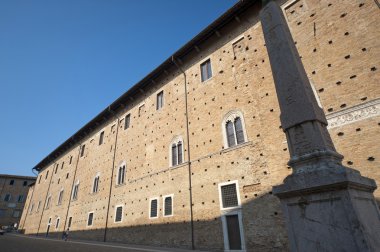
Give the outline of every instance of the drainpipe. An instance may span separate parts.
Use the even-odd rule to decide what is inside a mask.
[[[52,178],[54,174],[54,167],[56,164],[56,162],[54,162],[53,165],[53,169],[51,173],[51,177],[50,179],[48,188],[44,203],[42,209],[41,217],[40,220],[36,235],[37,236],[38,236],[40,227],[42,220],[42,219],[46,205],[45,206],[47,198],[49,194],[49,191],[52,180]]]
[[[116,129],[116,133],[115,140],[114,150],[112,166],[110,183],[110,187],[109,194],[107,210],[106,219],[106,223],[105,227],[104,236],[103,242],[106,242],[107,238],[108,219],[109,215],[110,204],[112,189],[113,183],[114,177],[113,179],[115,161],[116,151],[118,136],[119,125],[120,121],[119,117],[116,116],[114,112],[109,107],[109,111],[117,117]]]
[[[64,225],[64,231],[66,230],[66,226],[69,210],[71,204],[72,198],[73,189],[75,182],[77,169],[78,167],[80,156],[82,146],[83,145],[79,144],[78,157],[76,163],[73,179],[73,180],[69,196],[69,201],[66,214]]]
[[[185,105],[186,125],[187,145],[187,149],[188,169],[189,185],[190,213],[191,233],[191,242],[192,250],[196,249],[195,248],[194,243],[194,233],[193,212],[192,187],[191,168],[190,149],[189,128],[188,107],[187,86],[187,78],[186,74],[182,69],[177,63],[173,55],[171,58],[172,61],[175,65],[182,73],[184,77],[185,98]]]

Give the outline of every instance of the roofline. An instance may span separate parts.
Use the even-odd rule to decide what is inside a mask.
[[[133,98],[133,94],[134,94],[145,87],[152,84],[152,80],[161,75],[167,69],[174,66],[172,59],[180,59],[192,52],[197,46],[209,38],[216,34],[217,31],[229,23],[253,5],[262,2],[257,0],[240,0],[223,14],[177,51],[140,81],[134,85],[122,95],[85,125],[48,155],[36,165],[32,169],[40,171],[52,161],[85,138],[88,135],[96,129],[98,125],[102,124],[110,118],[117,112],[125,107],[126,102],[130,100],[129,98]]]
[[[0,178],[12,178],[21,179],[36,180],[36,177],[29,176],[15,175],[4,174],[0,174]]]

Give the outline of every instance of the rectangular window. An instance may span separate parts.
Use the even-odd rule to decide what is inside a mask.
[[[60,218],[57,218],[56,223],[55,229],[58,229],[60,221]]]
[[[99,176],[96,176],[94,180],[93,187],[93,193],[94,193],[98,192],[99,178]]]
[[[72,198],[72,200],[77,200],[79,187],[79,183],[75,184],[74,186]]]
[[[61,205],[62,204],[63,192],[65,191],[61,190],[59,193],[58,199],[58,203],[56,204]]]
[[[150,218],[157,218],[158,216],[158,200],[157,198],[155,199],[151,199],[150,202]]]
[[[81,148],[81,152],[80,156],[83,157],[84,155],[85,149],[85,145],[82,145]]]
[[[72,160],[73,156],[70,156],[69,164],[73,163],[72,162]]]
[[[10,181],[9,185],[14,185],[14,180],[13,179],[11,180]]]
[[[64,167],[64,162],[62,162],[61,169],[65,168]]]
[[[71,226],[72,221],[72,217],[69,217],[67,229],[68,228],[72,227]]]
[[[24,196],[25,195],[19,195],[18,197],[18,201],[19,203],[23,202]]]
[[[50,195],[47,199],[45,209],[48,209],[50,207],[50,203],[51,197]]]
[[[158,93],[157,96],[157,102],[156,109],[158,110],[162,108],[164,103],[164,95],[163,91],[162,91]]]
[[[103,130],[100,134],[99,141],[99,145],[102,145],[103,144],[104,136],[104,132]]]
[[[145,112],[145,104],[144,104],[140,106],[139,109],[139,117],[143,115]]]
[[[209,58],[208,60],[207,60],[203,63],[200,65],[201,71],[201,78],[202,82],[203,82],[211,78],[212,77],[211,62]]]
[[[55,171],[54,173],[56,174],[58,169],[59,164],[56,164]]]
[[[123,208],[122,206],[118,206],[116,207],[115,218],[115,222],[121,222],[122,220]]]
[[[9,202],[11,199],[11,194],[6,194],[4,200],[4,201]]]
[[[94,213],[92,212],[88,214],[87,226],[92,226],[93,224],[93,219]]]
[[[14,210],[12,217],[17,218],[19,218],[20,217],[21,211],[19,210]]]
[[[23,184],[23,186],[27,186],[27,181],[24,181]]]
[[[172,216],[173,214],[173,197],[171,196],[165,196],[164,199],[164,216]]]
[[[239,200],[238,193],[237,183],[229,183],[227,184],[223,184],[219,185],[220,192],[221,206],[222,209],[230,208],[234,207],[238,207],[240,204]]]
[[[130,114],[128,114],[125,116],[125,120],[124,129],[128,129],[130,126]]]
[[[45,181],[48,177],[49,171],[48,169],[45,176]]]

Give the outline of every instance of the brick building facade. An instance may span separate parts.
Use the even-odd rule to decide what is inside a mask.
[[[12,175],[0,174],[0,226],[12,226],[16,223],[18,226],[20,220],[23,209],[28,196],[28,191],[29,187],[35,182],[35,177],[25,176]]]
[[[31,188],[20,228],[27,234],[59,236],[68,227],[73,238],[214,250],[281,251],[287,250],[287,237],[279,201],[271,192],[273,185],[279,184],[291,171],[287,164],[289,157],[285,136],[281,128],[279,118],[280,114],[269,62],[258,15],[261,7],[260,1],[240,1],[223,15],[108,107],[34,167],[40,172],[35,185]],[[380,106],[379,66],[380,50],[379,7],[376,1],[366,0],[332,1],[322,0],[279,1],[282,6],[301,57],[313,86],[315,94],[329,121],[329,130],[339,153],[345,156],[344,165],[358,169],[362,174],[380,182],[379,162]],[[379,190],[374,195],[379,198]]]

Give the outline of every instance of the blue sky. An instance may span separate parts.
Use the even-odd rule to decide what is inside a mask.
[[[141,79],[238,1],[234,0],[70,0],[0,0],[0,169],[0,173],[22,175],[32,175],[31,168],[137,82]]]

